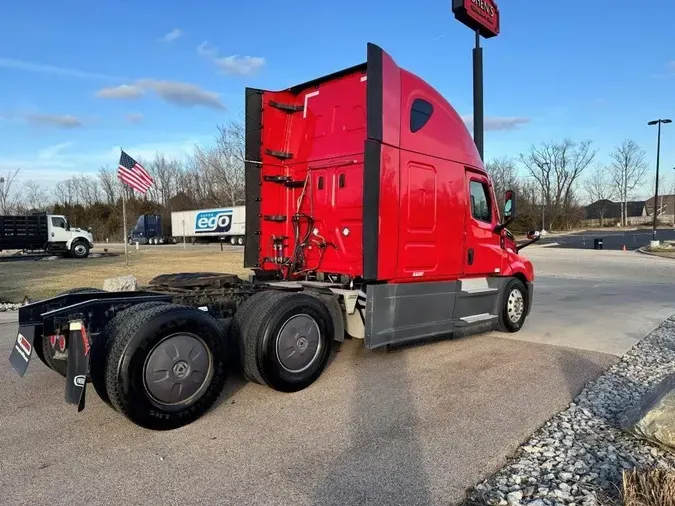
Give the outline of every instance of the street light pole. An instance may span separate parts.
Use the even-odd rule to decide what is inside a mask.
[[[484,160],[484,119],[483,84],[483,51],[480,44],[480,30],[475,30],[475,46],[472,53],[473,59],[473,113],[474,141],[481,159]]]
[[[653,221],[652,240],[656,241],[657,208],[658,195],[659,179],[660,146],[661,130],[661,124],[667,124],[672,123],[672,119],[660,119],[648,122],[648,126],[658,125],[657,142],[656,172],[655,194],[653,204],[653,210],[654,214]]]
[[[673,227],[675,227],[675,181],[672,185],[671,183],[671,191],[673,192],[672,196],[673,204],[672,209],[671,209],[673,213]],[[674,172],[675,171],[675,167],[673,167]]]
[[[5,189],[4,187],[5,183],[5,179],[4,177],[0,177],[0,204],[3,206],[0,208],[0,212],[5,212],[5,195],[4,193]]]

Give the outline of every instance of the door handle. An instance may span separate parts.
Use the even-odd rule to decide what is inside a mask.
[[[474,256],[474,252],[473,248],[469,248],[468,251],[468,265],[472,265],[473,263]]]
[[[53,233],[52,231],[51,236],[54,237],[55,235],[54,231]]]

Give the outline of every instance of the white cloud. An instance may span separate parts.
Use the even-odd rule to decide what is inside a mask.
[[[11,58],[0,57],[0,67],[8,68],[32,72],[53,74],[86,79],[121,80],[126,78],[98,73],[63,67],[19,60]]]
[[[103,88],[97,91],[95,95],[100,98],[125,100],[138,98],[146,92],[142,88],[137,85],[132,85],[124,84],[119,86]]]
[[[151,89],[166,101],[176,105],[188,107],[201,105],[202,106],[215,109],[224,109],[225,107],[221,101],[217,93],[205,90],[194,84],[173,81],[141,80],[138,85]]]
[[[84,124],[82,120],[74,116],[65,114],[64,115],[31,113],[23,116],[24,119],[30,124],[38,126],[46,126],[64,129],[78,128],[84,126]]]
[[[484,129],[487,131],[497,131],[512,130],[516,129],[520,126],[529,123],[532,119],[523,117],[488,117],[490,116],[484,118]],[[461,117],[469,129],[473,127],[473,115],[466,115]]]
[[[42,149],[10,156],[0,154],[0,172],[7,168],[20,167],[19,180],[24,181],[30,179],[37,180],[46,186],[51,186],[61,180],[80,174],[95,174],[100,166],[116,167],[119,160],[120,152],[120,146],[104,146],[98,149],[88,151],[76,150],[67,150],[74,143],[63,143],[53,146],[48,146]],[[178,136],[172,135],[162,136],[164,140],[155,142],[142,143],[134,145],[124,146],[124,150],[136,159],[151,160],[156,153],[162,153],[165,157],[185,161],[193,152],[195,144],[206,145],[213,142],[213,135],[192,135],[186,134]]]
[[[249,56],[239,57],[239,55],[231,55],[233,56],[217,58],[216,57],[215,62],[218,68],[224,73],[232,75],[245,76],[253,74],[263,67],[265,63],[265,59],[261,57],[253,57]]]
[[[176,40],[182,36],[183,35],[183,31],[178,28],[174,28],[174,29],[162,36],[159,40],[162,42],[170,42]]]
[[[145,115],[141,113],[130,113],[125,116],[125,118],[129,123],[133,124],[137,124],[141,123],[144,119]]]
[[[42,149],[37,152],[37,159],[41,160],[50,161],[54,159],[60,157],[61,153],[74,144],[73,140],[67,142],[61,143],[47,147]]]
[[[194,84],[181,82],[149,79],[143,79],[131,84],[126,84],[111,88],[104,88],[95,93],[99,98],[125,100],[136,99],[149,90],[155,92],[161,99],[178,106],[184,107],[201,106],[221,110],[226,108],[221,100],[219,94],[204,89]]]
[[[212,57],[216,55],[217,51],[215,47],[209,45],[207,41],[204,41],[198,46],[197,51],[200,56],[208,57]]]
[[[223,57],[219,56],[218,49],[214,46],[209,45],[206,40],[198,46],[197,50],[198,54],[211,60],[214,65],[218,68],[221,73],[239,76],[246,76],[254,74],[262,68],[266,62],[265,58],[254,56],[244,56],[234,55]]]

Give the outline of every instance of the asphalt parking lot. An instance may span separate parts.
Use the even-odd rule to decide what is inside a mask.
[[[534,261],[537,274],[533,312],[522,331],[512,335],[492,334],[414,346],[389,352],[364,350],[357,342],[348,342],[314,386],[295,394],[283,394],[233,378],[217,407],[199,421],[173,432],[155,433],[134,426],[102,403],[90,388],[84,413],[64,404],[64,380],[35,360],[24,379],[18,378],[7,362],[16,329],[15,323],[0,323],[0,449],[0,504],[85,505],[119,503],[214,504],[451,504],[462,499],[464,490],[504,464],[507,456],[550,416],[564,408],[587,381],[595,377],[663,319],[675,312],[675,261],[632,253],[532,247],[522,251]]]
[[[545,236],[541,238],[538,244],[543,245],[547,244],[551,247],[560,248],[585,249],[594,249],[594,242],[597,237],[603,240],[603,250],[623,250],[624,245],[627,250],[636,250],[641,247],[649,244],[652,237],[652,229],[642,229],[625,231],[610,229],[612,230],[605,230],[599,229],[563,235]],[[663,241],[675,241],[675,229],[671,228],[657,228],[657,239]]]

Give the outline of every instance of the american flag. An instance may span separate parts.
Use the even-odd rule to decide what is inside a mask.
[[[151,176],[143,166],[122,150],[119,162],[118,173],[118,179],[124,184],[143,194],[145,194],[152,185],[154,181]]]

